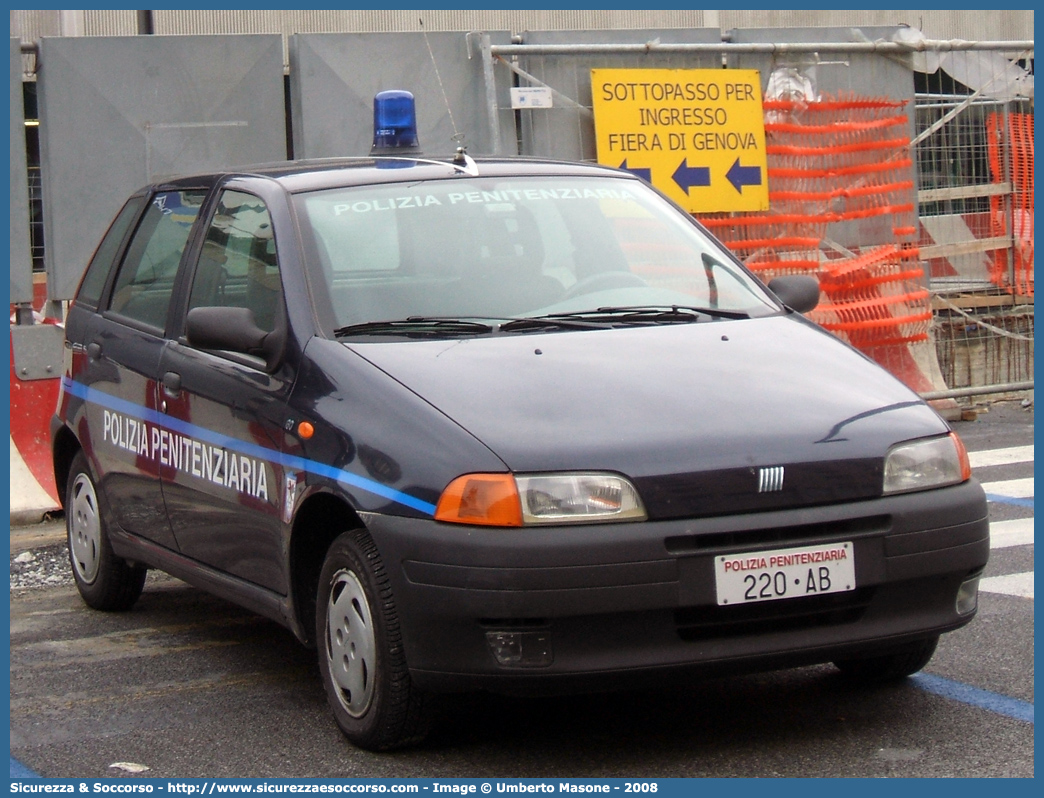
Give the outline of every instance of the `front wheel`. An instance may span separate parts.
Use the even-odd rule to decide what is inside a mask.
[[[85,456],[81,450],[73,459],[68,476],[65,511],[70,562],[78,591],[86,604],[95,609],[107,611],[121,611],[130,609],[142,593],[148,569],[131,564],[115,555],[110,544],[99,496]]]
[[[327,553],[320,577],[317,597],[316,632],[320,668],[329,703],[338,724],[347,738],[358,747],[375,751],[392,749],[419,742],[426,736],[431,724],[432,700],[412,685],[401,640],[400,625],[388,577],[376,547],[366,531],[361,529],[343,533],[334,542]]]
[[[834,665],[846,676],[863,682],[880,682],[897,680],[916,673],[926,666],[934,654],[939,638],[935,637],[911,643],[883,655],[840,660],[835,661]]]

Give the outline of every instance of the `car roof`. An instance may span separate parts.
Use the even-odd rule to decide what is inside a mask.
[[[500,177],[549,175],[558,176],[594,176],[638,179],[626,171],[593,164],[523,157],[458,159],[411,154],[402,156],[314,159],[251,165],[227,170],[170,177],[157,182],[152,187],[180,187],[210,185],[232,178],[265,178],[278,182],[291,193],[343,187],[452,178],[456,176]]]

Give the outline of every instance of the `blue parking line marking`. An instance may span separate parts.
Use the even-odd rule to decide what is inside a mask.
[[[986,497],[989,502],[1007,504],[1034,509],[1034,498],[1019,498],[1009,497],[993,494],[986,494]]]
[[[39,775],[26,767],[19,762],[12,756],[10,759],[10,774],[9,778],[42,778]]]
[[[996,713],[1032,724],[1034,723],[1034,705],[1028,702],[995,693],[965,684],[922,672],[911,677],[911,681],[920,688],[930,693],[989,710]]]

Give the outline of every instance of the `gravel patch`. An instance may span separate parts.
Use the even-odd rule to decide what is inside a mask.
[[[10,553],[10,593],[19,594],[27,591],[75,585],[69,560],[67,544],[65,542]],[[167,574],[150,569],[147,579],[146,585],[156,581],[173,579]]]
[[[10,563],[10,586],[11,592],[53,587],[74,584],[67,548],[65,543],[27,550],[23,552],[12,553]]]

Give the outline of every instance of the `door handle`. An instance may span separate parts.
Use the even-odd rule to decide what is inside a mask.
[[[101,354],[101,345],[96,342],[90,342],[86,348],[86,354],[90,360],[97,360]]]
[[[175,372],[169,371],[162,376],[162,382],[165,394],[172,399],[176,399],[180,394],[182,382],[181,375]]]

